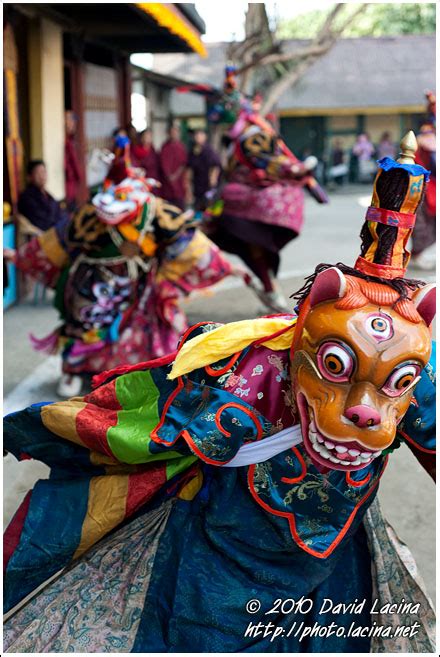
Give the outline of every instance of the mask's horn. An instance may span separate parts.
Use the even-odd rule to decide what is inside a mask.
[[[435,316],[436,310],[436,291],[435,284],[429,284],[419,289],[413,294],[412,300],[418,312],[427,326],[430,326]]]
[[[319,303],[326,301],[343,297],[345,293],[347,285],[346,279],[343,273],[335,267],[331,267],[318,274],[314,282],[310,292],[310,307],[313,307]]]

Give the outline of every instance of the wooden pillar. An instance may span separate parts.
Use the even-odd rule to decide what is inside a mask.
[[[4,155],[6,162],[4,182],[4,195],[6,200],[10,201],[14,213],[16,210],[19,192],[22,186],[23,162],[23,150],[21,138],[20,123],[18,103],[18,87],[17,83],[18,65],[18,53],[14,34],[11,25],[7,24],[4,30],[4,53],[3,66],[4,102],[4,115],[5,121],[4,130],[5,134]]]
[[[119,113],[121,126],[128,126],[131,122],[131,95],[132,91],[131,76],[130,62],[128,57],[124,57],[119,60],[117,67],[118,73],[120,94],[119,95],[120,100]]]
[[[357,134],[360,134],[364,132],[365,130],[365,115],[357,115],[357,126],[356,131],[357,129]]]
[[[29,80],[30,132],[30,159],[44,159],[48,169],[48,190],[58,199],[64,198],[65,194],[64,156],[65,140],[64,113],[64,89],[62,28],[51,21],[44,19],[37,19],[30,22],[28,46]]]
[[[69,63],[71,82],[72,109],[77,119],[76,134],[76,142],[77,150],[81,171],[81,179],[78,187],[77,198],[76,200],[78,204],[84,203],[88,200],[89,194],[86,182],[86,159],[87,149],[85,135],[85,114],[84,91],[84,62],[79,58]]]

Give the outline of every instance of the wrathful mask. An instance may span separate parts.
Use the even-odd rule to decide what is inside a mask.
[[[155,183],[153,179],[145,179],[138,177],[128,177],[118,185],[112,186],[94,196],[92,200],[98,219],[112,230],[117,229],[118,233],[127,241],[138,244],[143,254],[150,257],[154,255],[158,246],[162,244],[177,238],[180,233],[195,225],[194,212],[190,210],[184,212],[179,208],[154,195],[151,190]]]
[[[151,193],[147,181],[140,178],[126,178],[119,184],[97,194],[92,198],[92,203],[96,209],[97,216],[103,222],[112,226],[135,220],[143,207],[153,203],[154,197]]]
[[[399,293],[392,287],[353,276],[346,276],[335,266],[318,274],[307,298],[301,306],[292,354],[292,382],[299,413],[304,445],[313,462],[319,467],[350,471],[364,468],[394,442],[398,424],[407,411],[422,370],[429,360],[431,349],[431,332],[429,328],[435,313],[435,287],[429,285],[408,293],[409,298],[401,299]]]

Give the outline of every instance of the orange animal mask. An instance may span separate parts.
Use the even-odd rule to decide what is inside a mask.
[[[399,301],[399,293],[387,286],[351,276],[346,276],[335,266],[318,274],[307,298],[301,308],[292,353],[292,382],[301,422],[304,445],[311,458],[318,466],[347,471],[364,468],[393,442],[398,424],[406,412],[422,370],[429,360],[431,349],[431,332],[429,328],[435,313],[435,288],[431,285],[418,289],[409,300]]]

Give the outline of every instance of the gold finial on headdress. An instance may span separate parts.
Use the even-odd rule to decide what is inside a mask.
[[[400,143],[400,149],[399,157],[397,160],[398,163],[405,164],[414,164],[415,160],[415,154],[417,150],[418,146],[416,136],[411,129],[402,139]]]

